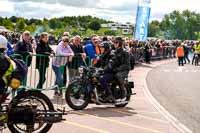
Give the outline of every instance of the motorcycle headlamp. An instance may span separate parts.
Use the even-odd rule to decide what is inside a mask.
[[[78,70],[81,75],[84,71],[83,67],[79,67]]]

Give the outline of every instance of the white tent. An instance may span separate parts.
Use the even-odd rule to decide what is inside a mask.
[[[8,32],[10,31],[3,26],[0,26],[0,32]]]

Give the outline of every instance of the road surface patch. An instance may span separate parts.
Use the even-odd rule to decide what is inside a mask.
[[[67,120],[65,121],[64,122],[64,123],[72,125],[78,127],[83,128],[94,131],[100,133],[110,133],[107,131],[95,128],[85,125],[73,122]]]
[[[129,127],[136,128],[147,131],[151,133],[164,133],[164,132],[157,130],[149,128],[146,128],[141,126],[130,124],[131,123],[121,122],[116,120],[105,118],[100,117],[93,115],[81,112],[75,111],[71,111],[76,114],[76,113],[80,115],[83,115],[97,119],[98,119],[102,120],[107,121],[121,125],[128,126]]]

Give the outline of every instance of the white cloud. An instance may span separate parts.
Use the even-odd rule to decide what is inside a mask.
[[[157,15],[159,14],[163,16],[163,15],[171,12],[175,10],[184,11],[182,10],[190,9],[188,10],[193,11],[200,12],[199,4],[200,4],[199,0],[152,0],[151,9],[151,13],[153,16],[154,17],[157,13]]]
[[[5,12],[13,12],[14,10],[14,6],[12,2],[8,2],[7,0],[1,0],[0,3],[0,11]]]
[[[0,12],[1,16],[7,16],[9,17],[13,15],[21,16],[29,18],[35,17],[36,18],[41,18],[45,17],[47,18],[67,16],[90,15],[103,18],[109,20],[121,22],[129,22],[134,23],[135,19],[137,7],[137,0],[0,0]],[[171,12],[176,9],[181,11],[185,9],[189,9],[190,10],[200,12],[199,4],[198,0],[152,0],[152,5],[150,21],[156,19],[161,20],[164,14]]]

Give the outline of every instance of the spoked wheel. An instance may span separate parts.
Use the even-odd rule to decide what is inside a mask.
[[[88,96],[86,90],[79,82],[77,83],[73,83],[69,85],[66,91],[65,98],[67,103],[72,109],[77,110],[81,110],[85,108],[85,106],[86,108],[89,102],[89,94]]]
[[[115,107],[125,107],[128,103],[130,101],[131,95],[129,93],[129,89],[131,89],[127,87],[129,86],[125,86],[126,90],[126,94],[127,94],[126,98],[122,101],[121,102],[123,103],[119,104],[116,104]]]
[[[23,107],[22,108],[22,109],[27,108],[28,110],[32,110],[33,109],[37,112],[41,112],[41,114],[47,112],[53,112],[54,110],[53,104],[51,102],[48,97],[40,92],[36,91],[28,91],[17,95],[11,102],[10,105],[10,113],[12,113],[11,111],[17,108]],[[20,122],[18,123],[11,121],[8,120],[7,126],[12,133],[33,133],[45,133],[49,131],[53,124],[51,123],[46,123],[40,119],[42,117],[39,113],[35,113],[37,114],[34,117],[34,122],[33,124],[29,124]],[[23,118],[26,119],[28,118]],[[20,117],[19,115],[18,117]],[[22,115],[21,117],[23,117]]]

